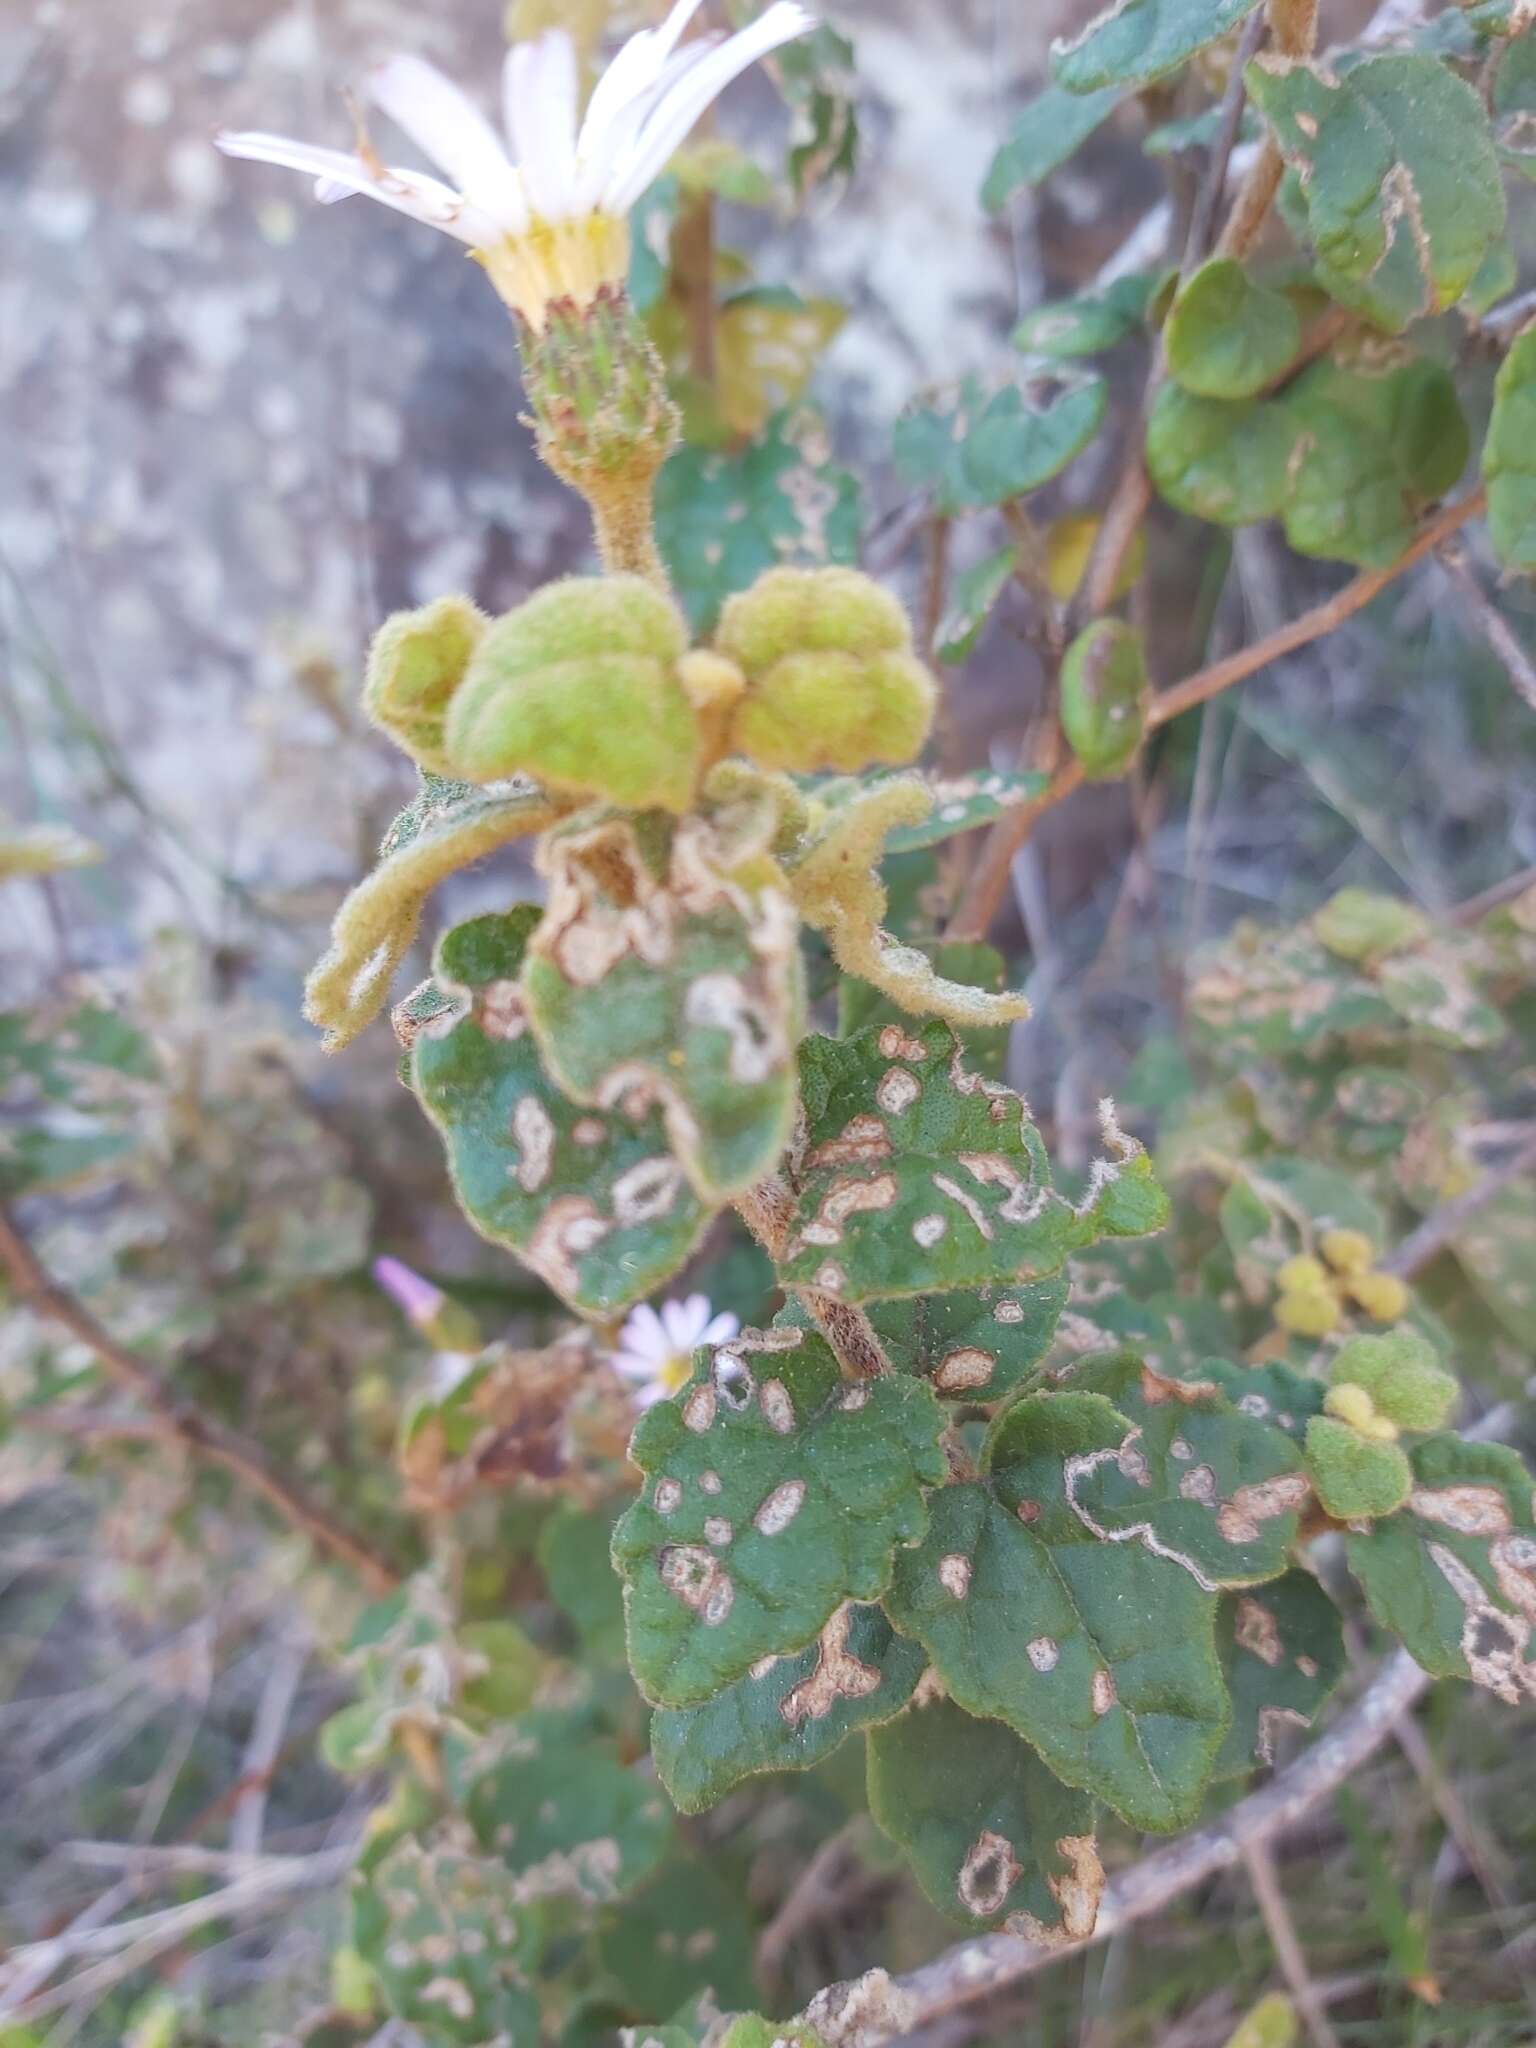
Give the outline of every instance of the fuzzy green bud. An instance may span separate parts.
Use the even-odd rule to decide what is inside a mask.
[[[936,703],[935,684],[913,652],[909,622],[900,604],[869,578],[852,569],[770,569],[747,591],[727,600],[716,637],[718,651],[742,670],[748,686],[731,723],[730,746],[764,767],[806,773],[830,769],[852,774],[876,763],[902,764],[916,758],[929,732]]]
[[[700,732],[677,671],[687,643],[683,621],[673,605],[642,577],[565,578],[488,626],[449,710],[443,742],[454,773],[479,783],[522,772],[561,794],[602,797],[627,807],[686,811],[692,799],[700,763]]]
[[[1114,779],[1126,772],[1141,743],[1150,694],[1141,635],[1118,619],[1106,618],[1091,622],[1071,644],[1063,660],[1060,688],[1061,727],[1087,778]]]
[[[1432,1431],[1444,1426],[1459,1392],[1457,1380],[1441,1366],[1433,1347],[1421,1336],[1405,1331],[1382,1336],[1358,1336],[1343,1344],[1332,1363],[1329,1377],[1335,1389],[1348,1385],[1364,1389],[1378,1411],[1398,1427],[1412,1431]]]
[[[1428,934],[1428,923],[1416,908],[1400,900],[1351,886],[1337,892],[1312,918],[1312,930],[1325,947],[1339,957],[1359,964],[1379,959],[1419,943]]]
[[[1411,1467],[1399,1444],[1368,1439],[1346,1422],[1326,1414],[1309,1420],[1305,1440],[1305,1461],[1309,1478],[1323,1508],[1336,1519],[1347,1522],[1376,1519],[1394,1513],[1407,1500],[1412,1484]]]
[[[426,771],[447,774],[442,733],[448,705],[488,624],[485,616],[467,597],[447,595],[419,609],[392,614],[374,636],[368,659],[362,705],[368,717]]]

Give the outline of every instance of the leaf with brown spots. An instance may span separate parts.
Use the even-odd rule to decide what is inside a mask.
[[[404,1060],[408,1081],[444,1141],[456,1196],[463,1211],[484,1237],[513,1251],[573,1308],[587,1315],[608,1315],[653,1291],[686,1259],[709,1219],[670,1150],[661,1115],[653,1103],[624,1100],[601,1112],[569,1102],[550,1079],[528,1025],[519,978],[539,909],[523,904],[508,913],[483,916],[452,929],[439,941],[430,988],[441,1001],[436,1014],[416,1029]]]
[[[765,1772],[809,1769],[831,1754],[853,1730],[890,1718],[909,1701],[927,1659],[918,1644],[896,1634],[878,1606],[848,1604],[836,1609],[812,1646],[794,1655],[763,1659],[708,1701],[692,1708],[656,1710],[651,1723],[652,1753],[662,1782],[681,1811],[694,1814],[718,1802],[744,1780]]]
[[[969,1713],[1004,1722],[1031,1743],[1061,1780],[1102,1798],[1135,1827],[1171,1832],[1194,1819],[1228,1723],[1229,1706],[1215,1652],[1215,1600],[1180,1566],[1136,1543],[1110,1545],[1091,1535],[1066,1497],[1066,1468],[1073,1458],[1121,1445],[1132,1427],[1100,1394],[1050,1393],[1021,1398],[992,1426],[980,1482],[950,1485],[930,1501],[930,1531],[920,1547],[900,1554],[886,1608],[897,1627],[922,1641],[949,1695]]]
[[[1297,1443],[1271,1423],[1238,1408],[1214,1384],[1157,1374],[1134,1352],[1092,1359],[1071,1375],[1071,1388],[1101,1393],[1135,1426],[1122,1442],[1067,1461],[1067,1498],[1085,1527],[1109,1543],[1136,1541],[1182,1567],[1207,1591],[1275,1579],[1284,1571],[1310,1489]]]
[[[889,1584],[896,1548],[920,1540],[928,1519],[922,1490],[946,1478],[941,1411],[928,1387],[898,1374],[856,1384],[844,1381],[825,1339],[799,1328],[783,1327],[744,1335],[700,1356],[693,1381],[676,1398],[649,1409],[636,1428],[629,1453],[647,1482],[615,1530],[613,1555],[624,1579],[629,1661],[640,1688],[655,1704],[686,1708],[711,1699],[765,1657],[794,1655],[813,1642],[843,1602],[876,1600]]]
[[[1316,1578],[1307,1570],[1297,1568],[1253,1591],[1232,1594],[1222,1601],[1217,1624],[1218,1649],[1233,1703],[1233,1719],[1215,1765],[1217,1778],[1241,1776],[1276,1760],[1276,1736],[1284,1729],[1306,1731],[1342,1676],[1346,1659],[1340,1614]]]
[[[1013,1390],[1036,1367],[1049,1347],[1070,1290],[1066,1275],[1058,1274],[1040,1282],[924,1296],[875,1304],[869,1315],[892,1366],[924,1378],[944,1398],[966,1402],[990,1402]]]
[[[1415,1484],[1404,1508],[1346,1537],[1348,1559],[1376,1618],[1432,1676],[1467,1676],[1511,1705],[1536,1698],[1536,1513],[1531,1476],[1516,1452],[1502,1446],[1470,1443],[1447,1433],[1422,1440],[1410,1453]]]
[[[872,1026],[846,1041],[810,1036],[800,1050],[804,1130],[790,1163],[796,1201],[781,1276],[790,1286],[811,1286],[852,1303],[1042,1280],[1060,1271],[1069,1253],[1106,1236],[1137,1236],[1162,1227],[1168,1207],[1142,1148],[1123,1136],[1105,1104],[1104,1155],[1094,1162],[1085,1196],[1076,1206],[1054,1190],[1042,1141],[1019,1095],[968,1070],[947,1024],[912,1022]]]
[[[975,1930],[998,1928],[1047,1945],[1068,1945],[1091,1936],[1105,1879],[1094,1842],[1093,1803],[1087,1794],[1064,1787],[1029,1746],[999,1721],[975,1719],[946,1699],[904,1712],[871,1732],[868,1741],[868,1791],[872,1817],[908,1857],[925,1895],[942,1914]]]

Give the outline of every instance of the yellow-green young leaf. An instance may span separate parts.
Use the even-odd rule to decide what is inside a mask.
[[[505,914],[490,914],[454,928],[439,942],[432,986],[445,1005],[415,1036],[405,1058],[407,1080],[444,1141],[457,1199],[480,1234],[511,1250],[579,1313],[606,1316],[651,1292],[685,1260],[709,1219],[670,1150],[661,1114],[652,1104],[620,1099],[602,1112],[570,1101],[549,1076],[530,1029],[520,978],[540,910],[527,904]]]
[[[669,2012],[682,2024],[684,2041],[699,2043],[706,2032],[691,2023],[706,2002],[714,2013],[741,2007],[760,1995],[753,1967],[754,1931],[739,1888],[721,1871],[716,1850],[707,1861],[674,1857],[639,1894],[601,1915],[596,1951],[605,1979],[618,1988],[629,2011]],[[636,2030],[637,2048],[647,2048],[656,2029]],[[718,2043],[718,2027],[708,2037]]]
[[[898,469],[914,485],[932,490],[934,510],[948,516],[977,506],[998,505],[1035,490],[1059,473],[1092,440],[1103,420],[1107,401],[1105,381],[1095,373],[1051,368],[1049,376],[990,383],[973,374],[947,392],[909,408],[896,423],[893,450]]]
[[[1511,1705],[1536,1697],[1536,1663],[1531,1654],[1531,1635],[1536,1623],[1536,1539],[1531,1476],[1520,1457],[1507,1447],[1475,1444],[1445,1434],[1426,1439],[1411,1450],[1412,1490],[1403,1510],[1346,1537],[1348,1559],[1377,1621],[1434,1677],[1467,1676]]]
[[[1064,1786],[1016,1734],[996,1720],[977,1720],[946,1699],[906,1711],[873,1731],[867,1741],[870,1815],[908,1857],[925,1896],[945,1916],[973,1929],[998,1928],[1051,1947],[1086,1940],[1093,1930],[1105,1878],[1095,1845],[1093,1802],[1086,1793]]]
[[[747,2014],[734,2019],[721,2039],[720,2048],[825,2048],[821,2037],[810,2028],[798,2023],[764,2019],[757,2014]]]
[[[846,308],[826,298],[804,300],[786,287],[752,287],[732,295],[719,308],[716,327],[717,391],[722,417],[735,434],[749,436],[761,431],[771,416],[800,401],[820,357],[846,321]]]
[[[1291,2001],[1282,1994],[1275,1993],[1264,1997],[1251,2009],[1225,2043],[1225,2048],[1295,2048],[1300,2039],[1300,2023]]]
[[[657,1868],[671,1846],[674,1820],[651,1779],[619,1763],[616,1747],[578,1715],[538,1709],[502,1724],[466,1753],[451,1758],[451,1782],[484,1854],[500,1858],[516,1879],[518,1897],[527,1900],[560,1897],[600,1905],[631,1892]]]
[[[910,949],[929,964],[935,976],[957,988],[974,988],[996,996],[1006,989],[1010,977],[1002,954],[986,943],[963,941],[929,941]],[[838,985],[838,1036],[847,1037],[872,1025],[905,1024],[911,1013],[875,987],[845,972]],[[990,1080],[1003,1079],[1011,1027],[1007,1022],[993,1025],[955,1026],[967,1065]]]
[[[879,1606],[847,1604],[836,1609],[813,1644],[797,1654],[764,1659],[703,1703],[690,1708],[658,1708],[651,1721],[652,1754],[662,1782],[680,1810],[693,1814],[713,1805],[748,1778],[765,1773],[809,1769],[831,1754],[852,1731],[888,1719],[908,1702],[927,1661],[918,1644],[895,1634]]]
[[[539,1909],[524,1902],[506,1866],[493,1858],[472,1856],[445,1844],[406,1837],[366,1876],[353,1880],[353,1945],[374,1971],[389,2009],[396,2018],[421,2029],[432,2042],[476,2045],[498,2037],[527,2048],[539,2038],[539,2003],[529,1984],[544,1945]]]
[[[1364,1436],[1350,1424],[1325,1413],[1308,1422],[1305,1447],[1308,1474],[1321,1506],[1339,1521],[1362,1523],[1393,1515],[1403,1504],[1411,1491],[1412,1475],[1406,1454],[1398,1444]]]
[[[0,882],[27,876],[38,876],[95,864],[104,857],[101,848],[67,826],[39,824],[28,826],[10,825],[0,813]]]
[[[1378,1412],[1399,1428],[1420,1432],[1443,1428],[1455,1403],[1459,1389],[1455,1377],[1441,1367],[1434,1346],[1415,1332],[1401,1331],[1382,1336],[1357,1336],[1342,1345],[1329,1364],[1329,1381],[1334,1385],[1352,1384],[1364,1389]]]
[[[1105,1801],[1134,1827],[1170,1832],[1194,1819],[1228,1723],[1230,1710],[1215,1650],[1215,1601],[1186,1570],[1137,1543],[1104,1542],[1089,1532],[1066,1497],[1069,1461],[1121,1444],[1131,1427],[1102,1396],[1067,1392],[1027,1396],[1008,1409],[989,1440],[983,1481],[949,1485],[932,1498],[929,1534],[917,1549],[900,1553],[886,1608],[898,1628],[923,1642],[950,1697],[968,1713],[1005,1722],[1034,1747],[1058,1778]]]
[[[1295,306],[1284,294],[1255,284],[1238,261],[1217,257],[1202,265],[1178,292],[1164,329],[1171,373],[1185,389],[1203,397],[1234,400],[1254,396],[1286,369],[1299,348],[1301,329]]]
[[[1536,323],[1532,323],[1516,338],[1499,370],[1483,457],[1483,472],[1488,486],[1489,534],[1501,562],[1506,568],[1524,571],[1536,570]]]
[[[1219,1217],[1241,1284],[1251,1300],[1266,1300],[1275,1287],[1280,1269],[1311,1241],[1304,1233],[1309,1226],[1312,1238],[1334,1229],[1358,1231],[1379,1251],[1388,1240],[1381,1208],[1359,1186],[1356,1177],[1312,1159],[1273,1154],[1244,1164],[1231,1181],[1220,1205]]]
[[[862,510],[859,485],[851,472],[835,464],[824,422],[812,406],[800,406],[771,420],[760,436],[741,451],[727,454],[685,445],[671,456],[657,479],[655,511],[658,544],[691,626],[697,634],[712,630],[726,597],[749,586],[764,571],[783,562],[817,566],[857,561]]]
[[[1218,1778],[1239,1777],[1276,1761],[1276,1736],[1285,1728],[1308,1729],[1341,1677],[1347,1660],[1339,1611],[1311,1572],[1296,1567],[1263,1587],[1227,1596],[1220,1605],[1217,1628],[1218,1650],[1232,1700],[1233,1719],[1215,1765]]]
[[[1076,36],[1053,42],[1049,59],[1054,79],[1072,93],[1085,93],[1107,87],[1145,84],[1177,68],[1199,50],[1237,27],[1253,12],[1258,0],[1114,0]]]
[[[805,1134],[793,1169],[795,1207],[780,1273],[787,1285],[815,1287],[852,1303],[1046,1278],[1060,1270],[1069,1254],[1104,1236],[1139,1236],[1163,1227],[1168,1207],[1143,1150],[1107,1120],[1103,1137],[1110,1156],[1095,1161],[1088,1193],[1076,1207],[1052,1189],[1044,1146],[1021,1097],[967,1070],[947,1024],[873,1025],[849,1040],[808,1037],[800,1051]]]
[[[1031,802],[1046,788],[1048,777],[1036,772],[980,771],[952,776],[903,776],[902,781],[919,780],[932,796],[932,808],[925,817],[915,822],[893,824],[885,831],[883,853],[886,858],[940,845],[956,836],[993,823],[1011,811]],[[840,777],[808,785],[818,832],[891,779],[877,775],[869,778]]]
[[[1343,560],[1365,567],[1388,565],[1410,543],[1423,507],[1446,493],[1463,473],[1469,450],[1468,430],[1450,376],[1442,366],[1380,341],[1314,364],[1295,381],[1281,403],[1297,435],[1282,514],[1288,541],[1301,553]]]
[[[622,1113],[625,1102],[659,1102],[673,1154],[701,1201],[716,1203],[775,1168],[795,1107],[795,1053],[803,1002],[796,916],[766,857],[775,819],[767,808],[746,806],[715,821],[698,814],[682,820],[590,813],[544,838],[538,860],[549,885],[548,908],[530,943],[522,977],[528,1016],[548,1071],[574,1101]]]
[[[939,627],[936,648],[939,659],[948,663],[960,663],[972,652],[989,617],[1014,574],[1018,552],[1011,543],[965,570],[955,580],[947,609]]]
[[[889,1584],[894,1550],[919,1539],[927,1522],[922,1488],[940,1483],[948,1468],[938,1442],[943,1415],[929,1388],[903,1375],[850,1385],[820,1335],[786,1327],[750,1332],[700,1359],[689,1388],[641,1416],[629,1456],[646,1476],[645,1488],[614,1531],[614,1561],[624,1579],[630,1664],[641,1690],[655,1703],[683,1708],[708,1700],[764,1657],[797,1653],[813,1642],[842,1602],[876,1600]]]
[[[1472,281],[1505,223],[1504,199],[1487,116],[1476,92],[1434,56],[1392,52],[1368,58],[1346,71],[1274,55],[1259,55],[1246,70],[1250,95],[1270,125],[1282,154],[1300,178],[1321,283],[1339,300],[1391,332],[1453,304]]]
[[[1047,1354],[1071,1287],[1064,1273],[1036,1283],[920,1296],[874,1304],[869,1316],[895,1369],[925,1377],[939,1395],[964,1402],[992,1402],[1019,1385]]]
[[[998,212],[1019,189],[1035,186],[1070,157],[1108,118],[1125,94],[1118,85],[1093,93],[1078,93],[1050,85],[1017,116],[1008,137],[992,158],[982,189],[982,202],[989,211]]]
[[[1089,1360],[1071,1374],[1071,1390],[1100,1393],[1134,1426],[1119,1443],[1069,1461],[1066,1480],[1067,1500],[1089,1531],[1111,1543],[1137,1541],[1183,1568],[1206,1590],[1255,1584],[1283,1573],[1310,1489],[1296,1445],[1280,1428],[1238,1407],[1214,1381],[1159,1375],[1132,1351]]]
[[[1141,635],[1131,626],[1112,617],[1092,621],[1069,645],[1061,667],[1060,714],[1063,731],[1085,774],[1092,780],[1117,778],[1127,770],[1141,743],[1150,693]]]
[[[390,736],[423,770],[443,777],[452,773],[442,744],[447,710],[489,621],[467,596],[446,595],[417,610],[393,614],[376,633],[369,652],[363,696],[364,711],[373,723]]]
[[[1299,429],[1279,403],[1199,398],[1170,381],[1157,393],[1147,425],[1146,448],[1149,472],[1160,494],[1176,509],[1222,526],[1243,526],[1279,515],[1287,496],[1289,468]]]
[[[1311,919],[1311,929],[1330,952],[1348,961],[1368,964],[1416,946],[1429,936],[1429,922],[1416,907],[1399,899],[1354,887],[1338,890]]]

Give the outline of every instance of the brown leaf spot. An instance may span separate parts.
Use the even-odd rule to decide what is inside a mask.
[[[888,1059],[901,1058],[913,1061],[924,1061],[927,1057],[927,1049],[922,1040],[913,1036],[897,1024],[887,1024],[880,1032],[878,1045],[881,1056]]]
[[[1027,1498],[1019,1500],[1015,1512],[1020,1522],[1026,1525],[1031,1525],[1039,1520],[1042,1512],[1041,1502]]]
[[[976,1199],[946,1175],[935,1173],[932,1177],[934,1187],[940,1192],[962,1208],[984,1241],[991,1242],[995,1235],[992,1223]]]
[[[1170,1400],[1189,1406],[1199,1405],[1219,1390],[1214,1381],[1187,1381],[1158,1374],[1150,1365],[1143,1364],[1140,1380],[1141,1399],[1149,1406],[1156,1406]]]
[[[1107,1668],[1100,1667],[1093,1674],[1090,1691],[1091,1706],[1095,1715],[1100,1716],[1106,1713],[1116,1704],[1117,1694],[1113,1678]]]
[[[807,1489],[805,1480],[796,1478],[782,1482],[765,1497],[754,1516],[754,1525],[760,1533],[771,1536],[780,1533],[791,1523],[803,1504]]]
[[[810,1674],[784,1696],[779,1709],[782,1719],[793,1728],[808,1720],[820,1720],[828,1714],[839,1699],[862,1699],[877,1690],[881,1681],[881,1671],[853,1656],[846,1648],[851,1622],[851,1611],[846,1604],[835,1611],[818,1637],[816,1663]]]
[[[942,1586],[955,1600],[964,1600],[968,1594],[972,1570],[970,1561],[963,1553],[950,1553],[940,1559],[937,1569],[937,1575]]]
[[[706,1541],[715,1548],[723,1548],[731,1542],[734,1534],[733,1526],[729,1520],[719,1515],[706,1518],[703,1528]]]
[[[1304,1472],[1279,1474],[1271,1479],[1239,1487],[1217,1511],[1217,1530],[1224,1541],[1235,1545],[1257,1541],[1261,1535],[1263,1523],[1300,1507],[1310,1494],[1310,1484]]]
[[[851,1118],[838,1137],[824,1141],[808,1153],[804,1163],[807,1168],[833,1168],[844,1165],[876,1164],[891,1156],[892,1143],[880,1117],[865,1113]]]
[[[904,1067],[892,1066],[882,1076],[875,1088],[875,1098],[878,1108],[887,1115],[900,1114],[911,1108],[921,1095],[922,1083]]]
[[[1501,1492],[1491,1485],[1464,1484],[1437,1490],[1414,1489],[1408,1505],[1420,1517],[1463,1535],[1474,1537],[1497,1537],[1513,1529],[1512,1517]]]
[[[1273,1668],[1282,1661],[1283,1646],[1274,1614],[1255,1599],[1245,1596],[1237,1602],[1234,1636],[1238,1646],[1255,1656],[1267,1666]]]
[[[1004,1325],[1015,1325],[1024,1321],[1025,1311],[1023,1304],[1015,1299],[1006,1297],[999,1300],[993,1308],[993,1319]]]
[[[922,1216],[914,1222],[911,1232],[915,1241],[922,1249],[931,1249],[944,1237],[948,1226],[946,1218],[936,1213]]]
[[[477,992],[474,1003],[473,1015],[482,1033],[492,1040],[512,1042],[520,1038],[528,1028],[525,1005],[521,985],[515,980],[502,980],[488,983]]]
[[[1495,1607],[1474,1573],[1447,1546],[1431,1542],[1428,1551],[1465,1611],[1460,1643],[1472,1681],[1490,1690],[1506,1704],[1518,1705],[1523,1693],[1536,1697],[1536,1667],[1525,1657],[1532,1629],[1532,1621],[1507,1615]]]
[[[682,1405],[681,1418],[685,1427],[694,1433],[705,1434],[713,1425],[717,1410],[717,1398],[715,1388],[707,1382],[696,1387],[691,1391]]]
[[[850,1216],[865,1212],[881,1212],[893,1206],[898,1196],[898,1182],[892,1174],[884,1174],[868,1180],[849,1178],[836,1181],[820,1201],[815,1220],[804,1227],[802,1235],[805,1242],[821,1246],[830,1246],[841,1241],[844,1225]]]
[[[1210,1465],[1202,1463],[1192,1468],[1181,1476],[1178,1487],[1180,1498],[1207,1505],[1213,1504],[1217,1498],[1218,1484],[1215,1472]]]
[[[664,1585],[708,1626],[720,1625],[729,1614],[734,1598],[734,1584],[724,1566],[709,1550],[697,1545],[669,1545],[658,1553],[658,1570]]]
[[[759,1403],[763,1416],[775,1433],[782,1435],[792,1434],[796,1425],[792,1401],[783,1383],[775,1378],[763,1382],[759,1390]]]
[[[1060,1653],[1059,1645],[1052,1637],[1040,1636],[1029,1641],[1026,1646],[1026,1654],[1035,1670],[1043,1674],[1052,1671],[1059,1661]]]
[[[994,1355],[975,1347],[961,1347],[946,1354],[935,1370],[933,1380],[935,1387],[944,1393],[958,1393],[985,1385],[991,1378],[995,1364]]]
[[[970,1912],[979,1918],[991,1917],[1000,1911],[1013,1885],[1023,1873],[1012,1844],[1006,1837],[990,1830],[982,1830],[967,1852],[958,1875],[957,1890],[962,1902]]]
[[[682,1486],[675,1478],[665,1477],[657,1480],[653,1496],[653,1504],[657,1512],[665,1517],[672,1514],[680,1504],[682,1497]]]

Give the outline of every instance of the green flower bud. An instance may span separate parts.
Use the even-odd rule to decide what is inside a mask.
[[[392,614],[374,636],[368,659],[362,705],[368,717],[425,770],[439,774],[447,773],[443,744],[444,721],[450,701],[488,624],[485,616],[468,598],[449,594],[417,610]]]
[[[1305,1442],[1305,1460],[1309,1478],[1324,1509],[1336,1519],[1347,1522],[1375,1519],[1394,1513],[1407,1500],[1413,1480],[1407,1457],[1398,1444],[1364,1438],[1345,1421],[1321,1414],[1308,1421]]]
[[[1404,1331],[1381,1336],[1358,1336],[1343,1344],[1331,1364],[1330,1379],[1335,1386],[1347,1384],[1365,1389],[1378,1411],[1398,1427],[1412,1431],[1433,1431],[1443,1426],[1453,1408],[1459,1389],[1455,1377],[1441,1366],[1433,1348],[1423,1337]]]
[[[767,571],[750,590],[729,599],[717,635],[718,651],[742,670],[748,686],[731,723],[730,746],[764,767],[806,773],[828,768],[851,774],[878,762],[901,764],[915,758],[927,737],[937,700],[934,682],[912,651],[910,627],[901,605],[869,578],[849,569],[802,570],[787,568]]]
[[[1378,959],[1417,944],[1428,934],[1428,923],[1416,908],[1400,900],[1351,886],[1337,892],[1313,917],[1312,930],[1325,947],[1339,957],[1356,963]]]
[[[1105,618],[1090,623],[1071,644],[1063,660],[1060,689],[1060,714],[1063,731],[1088,779],[1112,779],[1125,773],[1143,738],[1149,688],[1141,635],[1117,619]]]
[[[692,799],[700,763],[700,735],[676,668],[687,646],[684,625],[673,605],[642,577],[565,578],[488,626],[448,711],[443,743],[454,773],[479,783],[522,772],[561,794],[604,797],[627,807],[686,811]]]

